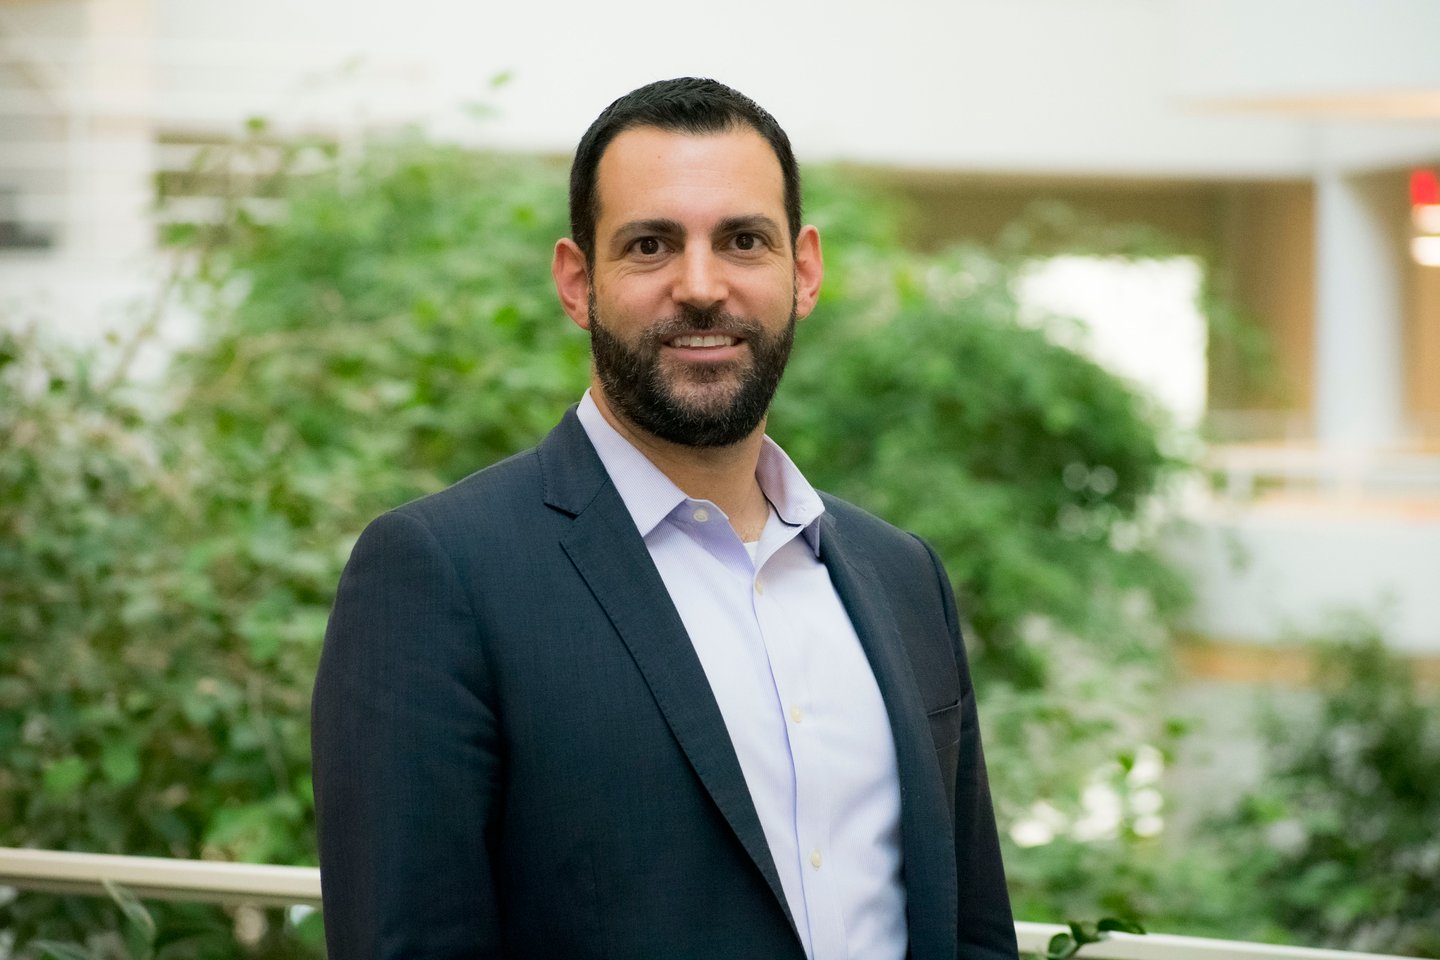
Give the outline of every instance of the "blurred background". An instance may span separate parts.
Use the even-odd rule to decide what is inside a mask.
[[[635,3],[515,5],[253,0],[0,0],[0,821],[0,846],[301,865],[315,862],[308,762],[308,691],[339,568],[369,518],[535,442],[584,388],[588,345],[552,301],[548,249],[567,229],[563,184],[573,143],[607,102],[644,81],[675,75],[711,75],[753,96],[787,128],[807,175],[807,217],[822,227],[829,271],[824,301],[802,334],[770,427],[815,481],[930,539],[946,558],[966,621],[1018,920],[1053,921],[1121,914],[1168,932],[1440,957],[1440,232],[1440,6],[1426,0],[988,0],[739,4],[682,11]],[[146,903],[162,955],[317,956],[314,911]],[[121,904],[0,887],[0,956],[34,954],[39,936],[115,956],[139,922]]]

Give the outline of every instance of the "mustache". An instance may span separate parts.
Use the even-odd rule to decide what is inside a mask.
[[[657,344],[678,334],[690,332],[706,332],[719,329],[746,339],[754,339],[764,335],[763,327],[756,319],[743,317],[730,313],[718,307],[700,308],[684,303],[673,316],[660,320],[645,331],[644,342]]]

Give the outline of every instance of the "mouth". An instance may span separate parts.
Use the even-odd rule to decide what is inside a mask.
[[[730,361],[740,357],[745,348],[746,339],[727,333],[706,332],[678,334],[664,339],[662,344],[666,352],[680,360],[693,363],[716,363]]]
[[[693,334],[673,337],[666,341],[667,346],[678,348],[709,348],[734,346],[740,342],[738,338],[723,334]]]

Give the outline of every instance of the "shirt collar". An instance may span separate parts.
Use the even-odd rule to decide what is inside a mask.
[[[587,389],[578,406],[577,416],[642,537],[646,537],[679,506],[690,498],[606,420]],[[819,555],[819,519],[825,510],[820,497],[779,445],[767,436],[763,438],[756,474],[761,489],[781,520],[791,526],[798,526],[811,549]]]

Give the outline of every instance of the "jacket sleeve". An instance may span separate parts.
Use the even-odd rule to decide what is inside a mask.
[[[955,788],[955,850],[958,897],[958,957],[962,960],[1016,960],[1018,953],[1016,933],[1007,890],[979,728],[975,697],[950,580],[933,548],[926,544],[940,585],[947,624],[952,638],[961,687],[961,741]]]
[[[435,536],[420,520],[403,513],[388,513],[371,524],[358,542],[343,574],[325,638],[312,704],[313,770],[328,956],[332,959],[490,957],[501,953],[488,833],[498,805],[500,735],[483,651],[468,594]]]

